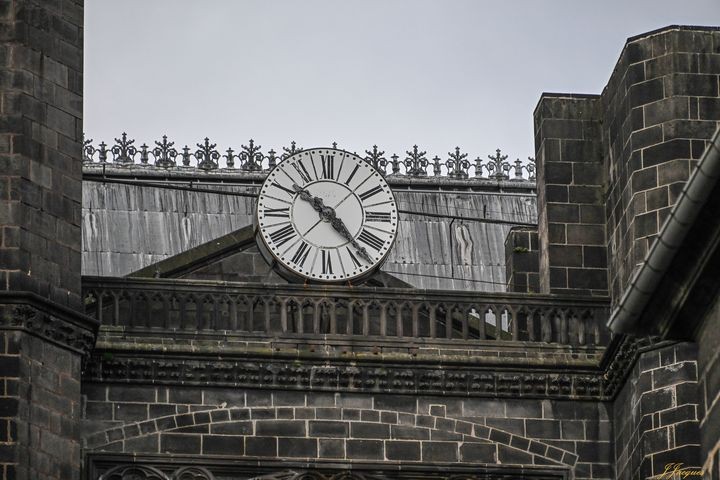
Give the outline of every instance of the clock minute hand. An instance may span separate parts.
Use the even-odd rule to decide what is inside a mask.
[[[293,183],[293,189],[299,194],[300,198],[310,203],[314,209],[318,212],[323,220],[329,221],[334,229],[350,242],[360,256],[367,261],[372,264],[373,261],[365,248],[360,245],[350,233],[342,220],[337,215],[335,211],[332,207],[325,206],[322,199],[314,196],[308,191]]]
[[[373,260],[372,259],[365,248],[360,245],[350,233],[342,220],[336,216],[334,210],[330,221],[332,226],[345,238],[350,241],[353,246],[356,250],[359,255],[372,264]]]

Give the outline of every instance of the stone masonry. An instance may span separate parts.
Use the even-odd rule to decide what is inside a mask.
[[[602,95],[544,94],[535,112],[539,202],[540,281],[541,291],[559,292],[564,288],[589,288],[592,294],[608,287],[612,304],[618,303],[635,269],[644,258],[720,121],[720,31],[714,28],[670,27],[629,39]],[[617,478],[644,478],[661,473],[665,463],[673,461],[695,466],[701,465],[698,405],[702,402],[697,390],[698,370],[696,352],[687,345],[643,354],[614,404],[615,432],[615,467]],[[573,198],[572,190],[580,184],[587,195]],[[582,231],[583,239],[571,239],[570,227],[576,232]],[[569,280],[573,270],[584,279]],[[583,220],[583,208],[593,216]],[[585,256],[590,245],[594,245],[591,257]],[[669,379],[679,384],[662,383]],[[607,238],[599,238],[603,229]]]
[[[0,392],[0,475],[4,479],[74,479],[80,476],[79,418],[81,357],[87,353],[93,342],[94,322],[71,310],[80,307],[80,227],[82,118],[83,18],[82,0],[42,1],[16,0],[0,2],[0,176],[0,376],[3,380]]]
[[[534,399],[503,400],[403,395],[371,395],[367,394],[246,390],[217,388],[165,387],[88,384],[83,386],[85,397],[85,439],[88,452],[147,453],[244,457],[286,458],[290,462],[323,459],[401,463],[490,464],[573,467],[577,478],[612,478],[610,417],[605,405],[598,402],[559,401]]]
[[[629,39],[603,95],[603,139],[605,151],[605,169],[609,173],[606,200],[612,302],[617,302],[637,264],[642,261],[649,247],[677,199],[697,160],[704,151],[720,120],[720,95],[718,81],[720,73],[720,32],[712,29],[677,28],[667,29]]]
[[[599,97],[592,95],[574,95],[544,94],[535,110],[536,158],[538,170],[538,186],[540,262],[540,291],[544,293],[563,293],[607,295],[607,257],[605,245],[605,225],[603,199],[605,179],[602,161]]]
[[[700,452],[697,356],[697,347],[690,343],[682,343],[644,351],[640,356],[624,386],[613,404],[615,463],[615,478],[621,479],[640,478],[657,478],[665,472],[666,465],[679,463],[686,467],[700,465]]]
[[[507,292],[534,293],[539,292],[539,275],[538,270],[539,262],[538,229],[525,227],[514,227],[508,235],[505,242],[506,276]]]

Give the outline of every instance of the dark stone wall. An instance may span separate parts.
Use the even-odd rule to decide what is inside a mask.
[[[82,324],[66,324],[71,315],[61,307],[80,308],[80,245],[82,113],[83,25],[83,0],[42,1],[16,0],[11,2],[0,2],[0,174],[0,376],[4,377],[4,389],[0,391],[0,474],[3,479],[76,479],[80,476],[79,417],[80,389],[80,351],[62,344],[89,342]]]
[[[607,262],[603,197],[605,178],[602,160],[600,110],[600,97],[595,95],[567,95],[543,94],[534,114],[536,155],[538,174],[538,205],[540,256],[540,292],[545,293],[568,293],[590,295],[607,295]]]
[[[0,289],[14,291],[32,291],[59,303],[72,306],[80,306],[80,249],[82,110],[83,26],[83,1],[44,2],[29,0],[4,2],[0,11],[0,27],[3,33],[0,43],[0,92],[2,109],[0,113],[0,235]]]
[[[720,69],[720,32],[709,28],[673,27],[635,37],[627,42],[603,95],[604,118],[602,132],[608,181],[606,197],[610,284],[613,303],[618,302],[633,272],[644,257],[676,201],[695,164],[702,154],[720,119],[720,102],[718,80]]]
[[[653,477],[665,473],[666,465],[681,463],[683,468],[691,467],[700,468],[700,449],[696,347],[692,342],[671,345],[641,353],[623,388],[613,403],[615,478],[619,480]]]
[[[44,339],[17,331],[7,331],[0,334],[0,370],[4,386],[4,395],[0,396],[0,471],[2,479],[52,479],[63,480],[80,478],[80,457],[79,426],[81,418],[80,401],[80,356],[73,352],[50,343]]]
[[[513,227],[506,238],[505,243],[506,277],[507,291],[522,293],[536,293],[540,292],[539,281],[539,256],[538,233],[537,228],[519,227]]]
[[[166,454],[206,459],[210,469],[219,460],[284,458],[290,461],[322,460],[414,464],[422,463],[550,466],[573,471],[576,479],[612,479],[611,423],[606,404],[594,401],[565,401],[534,399],[502,399],[287,391],[249,390],[228,388],[172,387],[84,383],[84,443],[87,454],[100,453]]]
[[[702,445],[701,462],[710,479],[720,478],[720,348],[720,301],[716,300],[715,305],[706,319],[698,335],[698,360],[700,408],[699,416]]]
[[[645,256],[717,126],[720,115],[720,31],[712,28],[670,27],[629,39],[602,95],[544,94],[535,111],[535,137],[538,180],[540,259],[540,284],[542,292],[610,293],[614,304],[618,302],[633,272]]]

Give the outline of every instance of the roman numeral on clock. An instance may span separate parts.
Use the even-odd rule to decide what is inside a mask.
[[[391,222],[391,214],[388,212],[379,212],[367,211],[366,214],[366,221],[369,222],[387,222],[387,223]]]
[[[349,255],[354,266],[354,268],[357,268],[361,266],[361,264],[359,260],[357,258],[352,252],[349,247],[346,247],[347,252]]]
[[[322,178],[334,180],[334,155],[320,155],[322,163]]]
[[[330,252],[325,250],[322,250],[322,273],[325,274],[331,274],[333,273],[331,260]]]
[[[354,176],[359,168],[359,165],[355,165],[354,169],[352,171],[348,177],[345,183],[347,185],[349,185]]]
[[[369,198],[383,191],[382,187],[378,186],[375,187],[365,192],[360,195],[361,200],[364,201]]]
[[[359,236],[358,240],[379,251],[382,247],[384,243],[383,240],[378,237],[372,233],[364,229]]]
[[[281,246],[290,240],[296,235],[294,230],[292,224],[291,224],[277,230],[270,234],[270,238],[272,242],[276,244],[277,247]]]
[[[301,243],[297,250],[292,258],[292,262],[301,267],[303,267],[304,263],[307,258],[310,251],[309,245],[305,242],[301,242]]]
[[[311,180],[311,178],[308,171],[300,159],[296,162],[291,164],[293,167],[301,177],[304,183],[309,183]]]
[[[289,218],[289,207],[283,208],[264,208],[264,216],[269,217],[274,217]]]

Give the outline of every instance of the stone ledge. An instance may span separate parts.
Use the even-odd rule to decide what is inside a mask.
[[[31,292],[0,292],[0,330],[19,330],[43,339],[84,356],[88,356],[93,348],[100,324],[92,318],[49,300]]]
[[[384,360],[373,362],[349,362],[322,360],[310,361],[285,360],[263,357],[226,358],[221,356],[169,356],[165,354],[149,355],[131,351],[122,353],[105,351],[91,356],[84,373],[83,382],[166,385],[207,386],[313,391],[443,395],[503,398],[566,398],[595,400],[604,398],[604,381],[598,369],[554,367],[550,364],[529,367],[469,366],[446,365],[441,363],[414,365]]]

